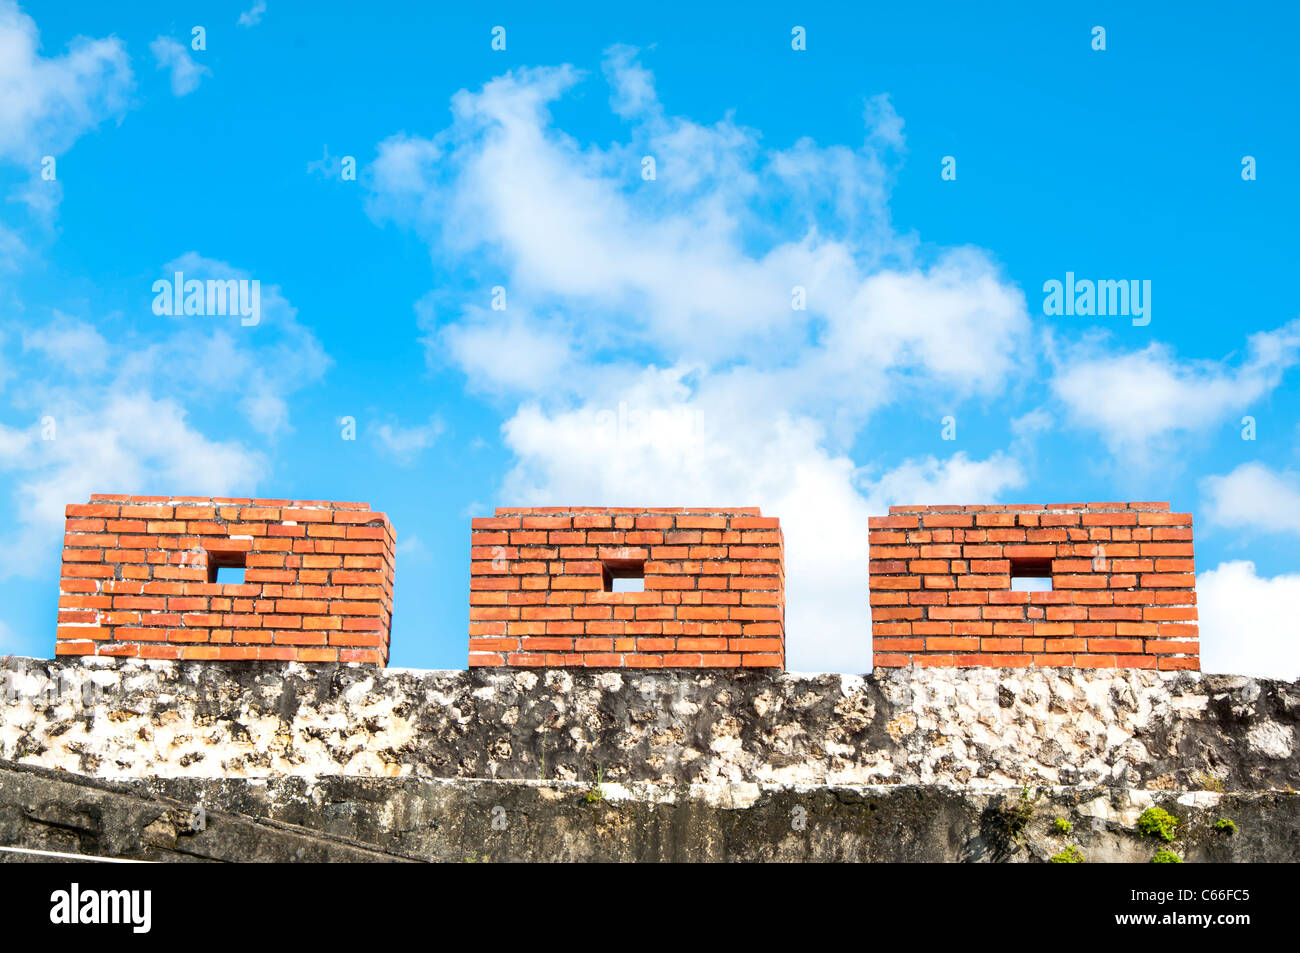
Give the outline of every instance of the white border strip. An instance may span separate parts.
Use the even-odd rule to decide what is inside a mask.
[[[152,862],[123,858],[114,858],[92,855],[87,855],[13,847],[6,847],[0,846],[0,851],[92,862],[132,864]]]

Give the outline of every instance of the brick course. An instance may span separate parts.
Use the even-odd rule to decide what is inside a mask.
[[[1169,513],[1169,503],[1124,502],[1051,505],[890,507],[890,516],[869,518],[869,564],[874,666],[1024,666],[1129,667],[1168,670],[1200,668],[1191,513]],[[1011,575],[1051,575],[1052,591],[1011,591]]]
[[[362,503],[273,499],[132,496],[100,494],[67,507],[55,655],[111,655],[176,659],[252,659],[311,662],[358,662],[386,665],[393,603],[395,531],[385,515]],[[210,572],[220,565],[244,564],[244,583],[213,583]]]
[[[762,516],[758,509],[545,507],[496,509],[495,516],[472,519],[469,645],[469,666],[691,667],[784,667],[784,588],[783,541],[778,519]],[[644,570],[643,592],[610,592],[608,576]]]

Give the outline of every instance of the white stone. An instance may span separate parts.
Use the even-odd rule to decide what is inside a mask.
[[[1272,721],[1266,721],[1252,727],[1247,734],[1247,742],[1252,749],[1270,758],[1281,759],[1291,757],[1295,746],[1294,731],[1289,727],[1280,725]]]

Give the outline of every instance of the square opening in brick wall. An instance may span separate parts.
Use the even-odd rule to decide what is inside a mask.
[[[645,560],[637,559],[608,559],[602,561],[602,580],[604,592],[645,592]]]
[[[247,565],[247,553],[237,551],[208,551],[206,555],[207,559],[207,575],[209,583],[224,584],[243,584]]]
[[[1050,559],[1026,558],[1011,558],[1010,563],[1010,590],[1031,592],[1040,591],[1051,591],[1053,587],[1051,563]]]

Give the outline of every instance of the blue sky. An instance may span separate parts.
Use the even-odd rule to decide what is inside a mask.
[[[740,11],[574,5],[564,14],[508,3],[484,13],[412,3],[361,13],[354,4],[216,4],[0,3],[0,479],[0,651],[51,654],[63,505],[105,491],[365,500],[394,519],[400,542],[392,665],[461,668],[466,658],[468,518],[502,504],[757,505],[782,518],[787,538],[789,667],[800,670],[868,670],[865,519],[893,503],[1163,500],[1195,513],[1205,668],[1300,676],[1299,327],[1294,220],[1300,201],[1295,7],[1279,4],[1228,17],[1207,5],[1031,4],[999,11],[949,3],[893,11],[757,4]],[[152,284],[173,274],[258,279],[262,319],[154,315]],[[1045,315],[1045,281],[1078,279],[1150,281],[1149,324],[1122,315]]]

